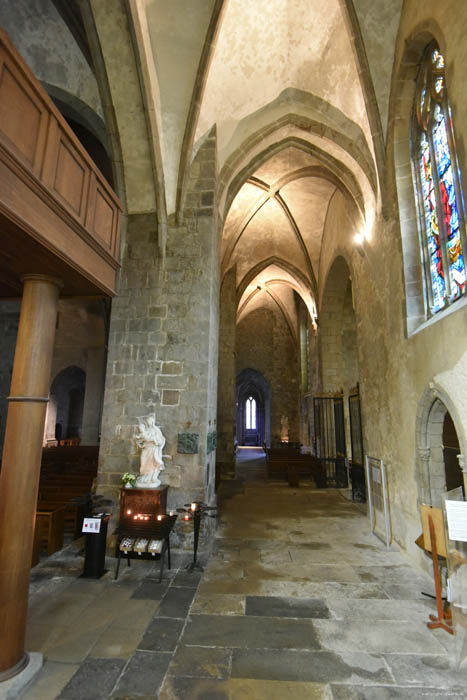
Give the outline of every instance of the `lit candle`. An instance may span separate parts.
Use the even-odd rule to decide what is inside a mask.
[[[169,513],[170,516],[173,516],[174,514],[175,513],[171,510]]]
[[[162,520],[162,515],[157,515],[157,520],[160,521]]]
[[[186,521],[190,520],[190,516],[191,515],[187,514],[184,516],[184,520]]]
[[[191,502],[191,509],[193,512],[197,510],[197,503],[193,502],[192,504]]]
[[[129,514],[130,516],[132,512],[129,508],[127,511],[128,516]]]

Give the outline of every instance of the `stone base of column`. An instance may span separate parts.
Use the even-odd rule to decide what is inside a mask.
[[[11,700],[19,696],[39,672],[43,664],[43,655],[38,652],[32,652],[26,655],[15,668],[7,670],[9,675],[8,679],[3,680],[0,673],[0,700]],[[15,672],[14,676],[10,675]]]

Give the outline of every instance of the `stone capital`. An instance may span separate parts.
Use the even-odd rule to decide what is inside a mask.
[[[458,454],[457,457],[459,464],[459,465],[461,469],[464,474],[467,474],[467,466],[465,456],[462,454]]]

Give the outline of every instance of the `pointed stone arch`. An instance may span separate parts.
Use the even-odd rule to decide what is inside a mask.
[[[440,28],[433,20],[416,28],[410,37],[406,38],[400,60],[393,77],[389,107],[389,130],[388,139],[392,144],[394,156],[393,162],[394,172],[388,172],[394,176],[399,214],[401,237],[403,273],[405,290],[405,319],[406,333],[409,337],[426,319],[424,283],[420,251],[418,220],[413,182],[412,159],[410,140],[411,136],[411,126],[418,70],[424,52],[429,43],[435,39],[443,52],[445,47],[445,41]]]
[[[460,448],[459,463],[465,475],[465,456],[467,452],[467,437],[464,424],[456,402],[441,384],[434,381],[426,389],[419,402],[416,419],[416,447],[415,474],[418,490],[418,502],[440,507],[442,503],[442,495],[446,486],[442,436],[443,432],[443,422],[447,413],[452,420],[458,439]]]
[[[237,288],[237,302],[239,303],[243,295],[249,284],[264,270],[273,265],[282,269],[300,282],[305,288],[309,290],[311,296],[315,299],[317,290],[314,276],[311,281],[311,284],[303,272],[302,272],[292,264],[282,259],[275,256],[271,256],[263,260],[249,270],[248,272],[240,282]],[[299,285],[296,290],[299,294]]]
[[[288,147],[293,146],[317,158],[323,165],[323,175],[327,171],[327,178],[333,177],[347,196],[351,196],[363,216],[365,211],[365,195],[354,172],[345,164],[332,155],[303,137],[303,131],[310,131],[312,127],[302,123],[300,135],[292,134],[271,143],[257,153],[253,153],[254,147],[259,145],[267,137],[280,130],[285,126],[296,126],[297,115],[288,115],[282,119],[266,128],[260,130],[241,145],[237,151],[233,153],[220,172],[219,181],[218,200],[222,208],[222,220],[225,221],[231,206],[242,185],[251,178],[255,171],[272,157]],[[245,165],[241,165],[249,151],[253,154]],[[318,129],[319,125],[315,124],[317,132],[322,136],[325,129]]]

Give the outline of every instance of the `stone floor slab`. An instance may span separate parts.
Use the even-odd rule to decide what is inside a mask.
[[[149,625],[138,647],[140,650],[157,651],[161,651],[166,652],[174,650],[178,642],[180,635],[186,621],[180,619],[155,617]]]
[[[131,599],[141,599],[160,600],[166,593],[170,584],[170,580],[166,579],[162,580],[160,583],[152,579],[147,579],[141,583],[131,595]]]
[[[314,623],[310,620],[301,620],[278,618],[263,618],[224,616],[192,615],[187,624],[182,639],[183,644],[206,646],[251,648],[290,649],[316,649],[320,648],[314,627]]]
[[[225,615],[243,615],[245,612],[245,597],[227,594],[223,595],[219,594],[203,595],[198,594],[194,600],[191,609],[191,614],[203,614],[212,615],[216,614]]]
[[[397,686],[359,686],[331,685],[331,691],[333,700],[444,700],[447,698],[465,698],[465,693],[461,690],[444,689],[426,687],[416,689]]]
[[[319,639],[325,649],[339,652],[348,651],[357,651],[371,653],[429,653],[440,654],[444,650],[422,622],[416,622],[410,625],[403,625],[398,621],[388,620],[384,621],[372,620],[370,625],[362,621],[348,620],[343,625],[340,621],[330,620],[315,620],[314,623]]]
[[[160,600],[146,599],[129,599],[125,604],[118,612],[117,616],[114,620],[120,629],[145,629],[153,616],[159,608],[160,604]]]
[[[404,621],[411,624],[414,618],[427,620],[429,614],[435,611],[435,607],[433,602],[427,600],[423,601],[396,601],[388,599],[384,600],[360,600],[328,599],[327,604],[332,613],[332,616],[338,619],[347,619],[351,618],[373,620],[397,620]]]
[[[166,678],[166,680],[160,694],[160,700],[284,700],[291,698],[295,700],[332,700],[330,688],[324,685],[309,683],[295,683],[275,681],[261,681],[249,679],[230,679],[225,681],[208,679],[178,678]]]
[[[175,653],[169,668],[169,675],[178,676],[204,678],[226,679],[230,674],[230,665],[232,653],[230,649],[220,649],[208,647],[191,647],[179,645]]]
[[[322,599],[314,598],[296,598],[276,596],[247,596],[245,600],[245,614],[255,616],[279,617],[300,618],[330,618],[330,613],[328,607]]]
[[[193,588],[170,587],[161,602],[157,615],[163,617],[185,618],[187,615],[194,597],[196,590]]]
[[[232,677],[292,681],[327,683],[332,681],[363,684],[393,684],[393,680],[383,657],[369,654],[349,653],[339,654],[325,651],[309,652],[293,650],[246,650],[234,649],[232,660]]]
[[[136,628],[120,627],[118,620],[109,626],[99,637],[90,652],[90,657],[128,659],[134,652],[138,646],[143,635],[143,630]]]
[[[102,631],[96,629],[88,632],[77,632],[71,627],[53,627],[52,633],[44,647],[44,654],[48,660],[69,663],[79,663],[84,661]]]
[[[189,572],[182,569],[177,573],[172,582],[172,586],[177,586],[197,588],[202,576],[202,572],[197,571]]]
[[[125,665],[125,661],[118,659],[87,659],[80,667],[64,688],[58,697],[58,700],[107,700],[117,681]]]
[[[137,651],[131,659],[120,678],[112,696],[114,698],[126,698],[130,696],[136,696],[157,697],[172,656],[170,653]]]
[[[458,672],[453,666],[453,661],[448,655],[402,654],[387,654],[385,659],[398,685],[413,686],[429,685],[435,687],[447,688],[455,686],[467,688],[467,667]]]

